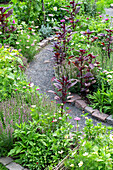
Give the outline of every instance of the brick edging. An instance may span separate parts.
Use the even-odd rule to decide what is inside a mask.
[[[73,103],[73,105],[74,105],[78,108],[83,110],[83,111],[87,112],[93,116],[91,117],[95,117],[95,118],[108,123],[108,124],[113,125],[113,120],[112,115],[104,114],[106,113],[101,113],[98,109],[94,109],[86,104],[86,102],[77,94],[72,94],[72,98],[70,100],[66,100],[68,101],[66,102]]]

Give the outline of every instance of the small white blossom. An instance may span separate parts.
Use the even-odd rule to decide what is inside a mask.
[[[79,161],[81,162],[77,165],[80,167],[83,165],[83,161]]]
[[[60,154],[61,154],[65,151],[62,150],[57,152],[59,153]]]
[[[87,156],[88,154],[86,151],[83,155],[83,156]]]
[[[113,135],[111,133],[110,135],[110,140],[112,140],[113,142]]]
[[[57,11],[57,7],[53,7],[54,11]]]
[[[71,164],[70,167],[74,167],[74,164]]]
[[[31,105],[32,108],[35,108],[37,106],[35,105]]]
[[[107,75],[107,78],[112,78],[112,75]]]

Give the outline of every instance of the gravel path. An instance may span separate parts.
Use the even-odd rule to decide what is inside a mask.
[[[50,98],[50,100],[53,100],[54,98],[54,94],[46,92],[49,90],[53,90],[53,85],[52,87],[51,80],[54,75],[53,64],[52,56],[53,58],[52,48],[52,44],[49,44],[39,52],[40,53],[36,55],[34,60],[30,63],[29,67],[26,71],[26,73],[28,80],[32,82],[36,85],[38,85],[40,89],[40,93],[46,93]],[[74,106],[70,105],[71,104],[66,103],[65,107],[69,107],[71,110],[71,112],[69,113],[72,118],[70,120],[73,125],[76,125],[76,122],[74,120],[75,117],[81,117],[81,120],[79,121],[80,129],[82,129],[85,125],[85,118],[80,116],[83,114],[82,111]],[[96,125],[97,122],[102,122],[97,120],[93,118],[92,117],[94,125]],[[109,126],[109,124],[105,123],[101,123],[107,126]],[[91,115],[86,116],[90,118],[91,118]]]
[[[113,8],[105,8],[105,14],[103,14],[104,19],[109,18],[110,18],[111,22],[111,26],[113,26],[113,17],[112,19],[113,15]]]
[[[40,51],[40,53],[36,55],[34,60],[30,63],[29,67],[26,71],[26,73],[28,80],[32,82],[36,85],[38,85],[40,89],[40,93],[45,93],[49,96],[50,100],[52,100],[54,99],[54,95],[52,93],[48,93],[48,90],[53,90],[53,87],[51,83],[51,80],[54,75],[53,64],[53,59],[52,61],[53,56],[52,49],[52,44],[50,44],[48,45]],[[71,123],[76,126],[76,122],[74,120],[75,117],[79,117],[82,119],[79,121],[80,129],[82,129],[85,125],[85,117],[81,117],[81,115],[83,115],[82,111],[74,106],[73,106],[70,104],[66,103],[65,106],[70,108],[71,112],[69,113],[72,118],[71,120],[70,118]],[[105,11],[107,13],[102,15],[104,16],[102,17],[107,18],[108,16],[105,15],[109,15],[109,18],[111,18],[112,23],[113,22],[113,18],[112,20],[111,16],[113,16],[113,9],[111,8],[106,8]],[[101,122],[101,121],[95,119],[91,117],[91,115],[86,116],[93,119],[93,124],[96,125],[96,124]],[[107,126],[111,126],[107,123],[102,122],[102,124]]]

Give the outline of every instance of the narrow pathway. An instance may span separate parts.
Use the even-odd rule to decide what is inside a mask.
[[[46,92],[49,90],[53,90],[53,87],[51,83],[51,80],[54,75],[53,64],[53,59],[52,61],[53,55],[52,48],[52,44],[49,44],[40,51],[39,54],[36,55],[34,60],[30,63],[29,67],[26,71],[26,75],[27,75],[29,81],[33,82],[34,84],[39,86],[40,90],[40,93],[46,93],[50,98],[50,100],[52,100],[54,99],[54,95],[51,93]],[[70,120],[73,125],[76,125],[76,122],[74,120],[75,117],[79,117],[82,119],[79,121],[80,129],[82,129],[85,125],[85,117],[81,117],[81,115],[83,115],[82,111],[71,104],[66,103],[65,106],[70,108],[71,112],[69,113],[72,118]],[[101,122],[101,121],[95,119],[91,117],[91,115],[86,116],[89,118],[92,118],[93,120],[94,125],[95,125],[99,122]],[[102,122],[102,124],[109,126],[109,124],[105,123]]]

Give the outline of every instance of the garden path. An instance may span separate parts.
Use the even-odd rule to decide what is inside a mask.
[[[54,95],[51,93],[46,92],[49,90],[53,90],[53,87],[51,83],[51,80],[54,75],[53,62],[52,57],[53,59],[52,44],[49,44],[40,51],[39,54],[36,55],[34,60],[30,63],[29,68],[27,68],[26,72],[25,72],[29,81],[34,83],[35,85],[39,86],[40,90],[40,93],[46,93],[50,98],[50,100],[52,100],[54,99]],[[76,126],[76,121],[74,119],[75,117],[79,117],[82,119],[79,121],[80,129],[82,129],[85,125],[85,117],[81,117],[82,113],[83,114],[81,110],[72,105],[73,104],[66,103],[65,106],[70,108],[71,112],[69,113],[72,118],[71,120],[70,118],[71,123]],[[92,118],[93,120],[94,125],[96,125],[98,122],[102,122],[91,117],[91,115],[86,116],[89,118]],[[103,123],[103,122],[101,123],[109,127],[109,124],[107,123]]]
[[[28,80],[32,82],[40,87],[40,93],[46,93],[50,98],[50,100],[52,100],[54,99],[54,95],[51,93],[46,92],[49,90],[53,90],[53,87],[51,83],[51,80],[54,75],[54,70],[53,68],[54,66],[52,58],[53,58],[52,45],[53,44],[49,44],[40,51],[39,54],[36,55],[34,60],[30,63],[29,68],[27,68],[26,73]],[[79,121],[80,129],[82,129],[85,125],[85,117],[81,117],[82,114],[83,116],[83,112],[79,109],[77,107],[70,105],[72,104],[66,103],[65,106],[70,108],[71,112],[69,113],[72,118],[70,121],[72,124],[76,126],[76,122],[74,120],[75,117],[79,117],[82,119]],[[103,14],[103,17],[106,18],[109,16],[105,16],[108,15],[110,16],[108,17],[111,18],[111,22],[113,22],[113,18],[110,17],[113,16],[113,8],[106,8],[105,10],[105,14]],[[93,119],[93,123],[95,126],[98,122],[99,123],[102,121],[97,120],[94,118],[89,114],[87,117]],[[103,122],[101,123],[104,125],[109,126],[109,124]]]

